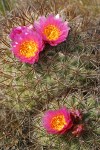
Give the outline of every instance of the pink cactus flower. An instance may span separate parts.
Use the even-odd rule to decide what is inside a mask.
[[[37,32],[41,35],[42,35],[44,41],[48,43],[52,46],[55,46],[64,41],[65,41],[68,36],[69,31],[70,29],[67,22],[63,22],[61,18],[60,19],[59,15],[53,16],[54,15],[50,15],[46,18],[45,16],[40,17],[38,22],[37,20],[34,24],[34,26]]]
[[[48,133],[53,134],[63,134],[69,130],[71,128],[73,124],[71,118],[70,113],[65,107],[63,108],[62,108],[58,110],[50,110],[46,112],[45,113],[43,118],[42,121],[44,127],[47,131]]]
[[[38,61],[39,56],[39,52],[43,50],[44,46],[44,44],[42,38],[39,34],[32,30],[25,27],[21,27],[19,30],[18,28],[13,31],[10,35],[11,39],[13,40],[11,44],[11,49],[14,54],[20,61],[32,64]]]

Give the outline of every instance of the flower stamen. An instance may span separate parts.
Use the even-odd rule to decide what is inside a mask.
[[[54,129],[59,131],[62,130],[67,123],[65,120],[65,119],[64,115],[57,115],[57,116],[52,118],[51,123],[51,127]]]
[[[60,30],[54,25],[49,25],[45,27],[44,32],[44,33],[48,40],[57,40],[59,38],[60,34]]]
[[[27,41],[23,42],[20,46],[20,54],[25,57],[28,58],[35,56],[35,53],[38,49],[37,43],[33,41]]]

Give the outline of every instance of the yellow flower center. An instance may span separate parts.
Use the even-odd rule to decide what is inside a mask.
[[[65,121],[65,117],[62,115],[57,115],[57,116],[52,118],[51,123],[51,127],[56,130],[61,131],[59,130],[63,129],[63,127],[68,123]]]
[[[36,52],[38,48],[37,43],[36,43],[33,41],[27,41],[23,42],[20,46],[20,54],[26,57],[27,58],[29,58],[35,55],[35,51]]]
[[[45,26],[44,33],[48,40],[57,40],[59,38],[60,34],[60,30],[54,25],[48,25],[46,28]]]

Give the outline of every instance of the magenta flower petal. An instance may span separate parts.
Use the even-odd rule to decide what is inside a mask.
[[[18,36],[20,36],[21,33],[26,32],[26,30],[33,30],[33,26],[31,25],[27,26],[22,26],[14,27],[11,32],[9,36],[11,40],[15,40]]]
[[[43,118],[42,121],[44,127],[47,131],[48,133],[55,134],[62,134],[69,130],[72,126],[73,124],[70,116],[70,112],[64,107],[64,108],[57,110],[50,110],[46,112],[45,113]]]
[[[43,50],[44,46],[44,44],[41,36],[36,32],[32,30],[31,29],[26,27],[22,27],[20,31],[19,29],[13,31],[13,34],[10,34],[11,40],[12,38],[11,49],[14,54],[20,61],[32,64],[38,61],[39,56],[39,52]],[[15,36],[14,34],[15,31]]]
[[[64,41],[65,41],[68,36],[69,31],[70,29],[67,22],[63,22],[61,18],[60,19],[59,15],[55,16],[51,15],[50,14],[47,18],[43,16],[39,18],[39,19],[38,23],[37,20],[34,24],[34,26],[37,32],[42,35],[44,41],[48,43],[53,46],[55,46]]]

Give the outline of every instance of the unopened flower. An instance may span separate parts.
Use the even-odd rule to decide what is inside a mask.
[[[22,31],[21,29],[18,35],[18,30],[13,31],[16,33],[15,36],[16,34],[15,38],[13,34],[11,35],[12,39],[14,39],[11,44],[11,49],[14,54],[20,61],[25,62],[32,64],[38,61],[39,53],[39,52],[43,50],[44,46],[42,38],[39,34],[34,31],[27,28],[23,28]]]
[[[42,121],[43,123],[44,128],[46,129],[48,133],[55,134],[62,134],[69,130],[72,126],[73,124],[70,116],[70,112],[64,107],[64,108],[57,110],[50,110],[46,112],[45,113]]]
[[[50,44],[50,45],[55,46],[64,41],[65,41],[68,35],[70,29],[67,22],[63,22],[61,18],[60,19],[59,15],[53,16],[54,15],[50,15],[46,18],[45,16],[40,17],[38,22],[36,22],[35,21],[34,26],[37,32],[39,32],[39,34],[41,34],[43,38],[43,40]]]
[[[76,109],[77,110],[71,110],[71,115],[73,119],[75,122],[81,120],[82,120],[82,115],[81,111]]]
[[[73,130],[72,133],[74,136],[78,137],[83,133],[84,129],[84,128],[83,124],[78,124],[80,125],[76,125]]]

